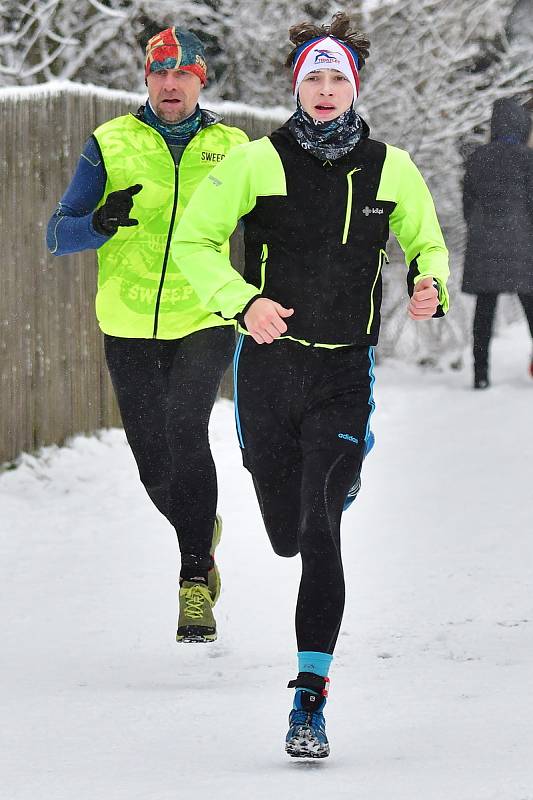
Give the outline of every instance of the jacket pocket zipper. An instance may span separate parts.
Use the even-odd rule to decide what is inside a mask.
[[[350,225],[353,201],[353,186],[352,175],[356,172],[361,171],[361,168],[355,168],[347,173],[347,177],[348,187],[345,222],[342,240],[344,246],[347,242]]]
[[[370,313],[367,326],[366,333],[370,334],[372,324],[374,317],[374,302],[373,298],[374,290],[378,280],[382,267],[384,259],[388,265],[389,259],[385,250],[380,248],[378,262],[378,266],[374,280],[372,286],[370,296]]]
[[[261,259],[261,283],[259,289],[260,293],[262,293],[265,285],[266,273],[266,266],[268,259],[268,246],[265,242],[262,246]]]

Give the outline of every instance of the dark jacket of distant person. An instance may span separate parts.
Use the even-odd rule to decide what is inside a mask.
[[[533,151],[527,144],[531,130],[531,117],[527,110],[511,99],[500,99],[494,103],[491,124],[491,142],[475,150],[467,160],[463,191],[463,209],[467,227],[467,241],[464,266],[463,291],[471,294],[494,293],[516,293],[533,294]]]

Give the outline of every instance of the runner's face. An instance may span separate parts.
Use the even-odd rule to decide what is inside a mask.
[[[174,123],[184,120],[194,112],[197,104],[202,84],[198,76],[190,72],[179,70],[161,70],[156,72],[150,72],[147,77],[147,83],[150,105],[159,118],[165,122]]]
[[[336,118],[349,109],[352,104],[354,94],[352,85],[343,73],[337,70],[322,69],[310,73],[305,77],[299,87],[299,96],[302,107],[313,119],[324,121],[330,121]]]

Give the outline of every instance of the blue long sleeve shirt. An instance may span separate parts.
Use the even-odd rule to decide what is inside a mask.
[[[95,231],[92,224],[92,215],[104,193],[106,181],[105,171],[95,139],[91,136],[86,142],[73,177],[48,223],[46,240],[49,251],[54,255],[63,255],[88,249],[97,249],[110,238]]]
[[[106,182],[106,172],[96,140],[92,135],[86,142],[73,177],[68,187],[48,223],[46,239],[48,248],[51,254],[59,256],[89,249],[97,249],[112,237],[95,232],[92,222],[93,213],[104,193]],[[179,125],[179,132],[171,126],[167,126],[154,114],[148,103],[140,109],[144,121],[156,129],[165,139],[175,164],[179,164],[186,146],[198,128],[220,121],[220,117],[207,110],[200,110],[198,106],[193,115]]]

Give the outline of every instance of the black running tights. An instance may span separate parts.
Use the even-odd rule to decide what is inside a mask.
[[[307,347],[287,340],[277,340],[269,345],[256,345],[249,336],[238,344],[235,359],[236,416],[244,464],[251,473],[262,516],[274,551],[283,556],[301,555],[302,571],[296,610],[296,637],[299,650],[333,653],[344,611],[345,591],[340,535],[340,522],[346,494],[359,476],[372,408],[373,348],[342,348],[331,350]]]
[[[208,439],[208,423],[220,382],[234,349],[234,329],[229,326],[218,326],[197,332],[178,340],[157,340],[131,339],[105,335],[105,353],[127,438],[138,466],[140,478],[154,504],[176,530],[183,563],[191,560],[196,571],[207,572],[217,501],[217,479]]]

